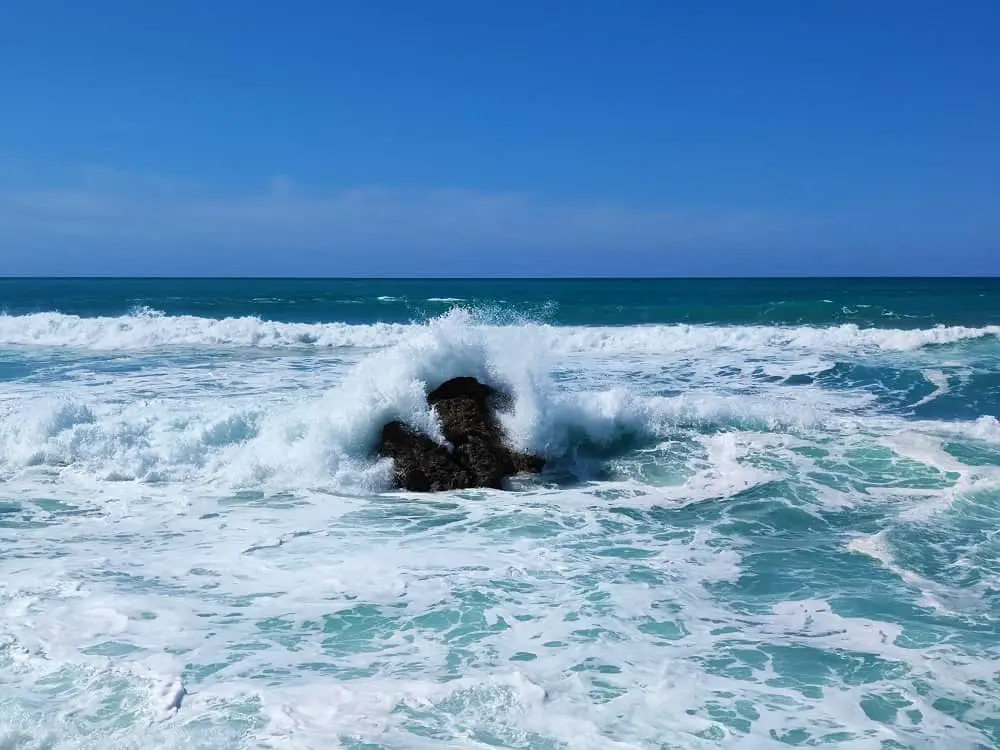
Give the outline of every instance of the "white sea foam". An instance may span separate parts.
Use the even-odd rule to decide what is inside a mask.
[[[791,362],[768,362],[763,364],[762,371],[769,376],[778,377],[790,377],[796,375],[816,375],[828,371],[834,367],[835,363],[826,359],[806,355]]]
[[[569,471],[590,457],[690,430],[755,428],[796,430],[834,421],[833,408],[864,402],[849,394],[831,396],[818,391],[797,389],[778,401],[766,394],[734,393],[692,388],[673,396],[643,394],[621,384],[599,386],[601,376],[574,389],[558,388],[551,375],[564,361],[538,341],[531,328],[513,327],[497,338],[494,328],[470,325],[462,317],[447,316],[426,326],[416,326],[398,344],[355,359],[328,389],[295,389],[297,361],[253,362],[254,373],[238,361],[220,366],[208,381],[200,370],[186,376],[183,370],[163,369],[159,377],[175,379],[179,397],[147,397],[148,371],[95,381],[84,372],[82,385],[54,395],[50,389],[23,389],[0,401],[0,469],[9,476],[38,466],[59,471],[65,476],[100,480],[195,481],[219,487],[331,485],[350,492],[384,488],[390,466],[370,456],[382,424],[399,418],[442,441],[435,415],[426,405],[427,390],[458,374],[473,375],[513,394],[513,410],[501,417],[505,428],[518,447],[537,452]],[[109,397],[95,402],[95,386],[106,389]],[[326,364],[309,380],[322,385]]]
[[[618,327],[562,327],[526,322],[516,325],[493,325],[481,314],[453,309],[446,317],[480,329],[501,344],[512,345],[528,337],[554,353],[624,353],[652,356],[721,349],[742,352],[795,349],[814,354],[841,351],[904,351],[1000,335],[998,325],[975,328],[956,326],[909,330],[899,329],[861,328],[852,324],[831,327],[804,327],[661,325]],[[164,347],[230,348],[237,347],[276,348],[387,347],[419,333],[427,324],[282,323],[251,317],[217,319],[188,316],[169,316],[148,310],[120,317],[83,317],[53,313],[0,316],[0,346],[63,347],[109,351],[154,349]]]
[[[992,685],[999,663],[987,647],[973,654],[960,637],[913,648],[927,617],[932,635],[975,616],[974,632],[987,632],[991,614],[965,606],[961,589],[897,558],[889,533],[847,536],[841,510],[894,527],[916,521],[898,509],[940,503],[934,512],[951,512],[954,497],[997,476],[947,453],[945,440],[971,434],[988,444],[1000,431],[992,417],[964,423],[911,420],[881,411],[869,392],[779,381],[789,375],[824,372],[837,358],[996,334],[985,329],[910,332],[660,326],[614,329],[490,324],[461,311],[419,326],[286,326],[248,319],[223,321],[144,314],[99,322],[54,315],[48,334],[29,331],[42,317],[0,318],[0,340],[18,329],[35,370],[0,391],[0,673],[0,748],[315,748],[337,746],[646,748],[778,747],[823,742],[861,748],[990,746],[989,720],[1000,708]],[[511,391],[515,400],[503,423],[519,445],[546,453],[559,472],[509,492],[451,493],[432,497],[382,493],[387,467],[369,456],[381,423],[396,416],[435,434],[426,389],[458,373],[474,375]],[[828,580],[833,547],[854,566],[874,565],[845,551],[866,555],[900,580],[902,604],[870,581]],[[896,611],[915,598],[906,586],[918,589],[935,608],[915,619]],[[972,706],[959,720],[948,713],[955,704]],[[914,462],[927,472],[911,483]],[[919,361],[917,371],[947,366]],[[152,351],[161,346],[208,351]]]
[[[886,531],[870,535],[859,535],[850,540],[846,548],[855,553],[867,556],[881,564],[883,567],[920,592],[919,602],[923,606],[954,614],[969,613],[983,608],[990,595],[989,587],[979,584],[963,589],[948,586],[931,580],[910,569],[905,568],[896,561]]]
[[[923,372],[924,377],[934,386],[934,390],[929,394],[913,404],[914,408],[921,406],[949,392],[950,384],[948,376],[942,370],[931,369]]]
[[[857,536],[850,541],[847,548],[852,552],[865,555],[877,561],[891,572],[907,583],[920,590],[922,595],[921,602],[928,606],[943,609],[944,607],[938,596],[938,586],[914,572],[897,565],[893,557],[884,531],[875,534],[864,536]]]
[[[143,311],[124,316],[87,318],[56,313],[41,313],[19,316],[0,315],[0,346],[26,346],[59,347],[112,351],[153,349],[164,347],[232,348],[237,347],[278,348],[310,346],[323,348],[384,346],[400,339],[408,331],[409,326],[386,324],[352,325],[338,323],[318,324],[272,322],[253,317],[215,319],[190,316],[167,316],[155,311]]]
[[[984,415],[970,423],[962,426],[959,430],[970,437],[993,443],[1000,443],[1000,421],[995,417],[988,415]]]

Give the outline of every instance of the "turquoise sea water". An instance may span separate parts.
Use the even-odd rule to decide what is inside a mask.
[[[1000,280],[824,280],[572,281],[34,280],[0,279],[0,748],[595,748],[995,748],[1000,742]],[[504,423],[513,441],[550,461],[543,476],[514,479],[509,489],[419,496],[387,490],[390,467],[370,457],[375,434],[392,417],[433,430],[425,390],[458,373],[489,379],[515,393],[515,410]]]

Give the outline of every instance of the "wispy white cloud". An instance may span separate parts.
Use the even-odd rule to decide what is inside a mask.
[[[994,247],[979,239],[998,234],[990,229],[964,236],[954,225],[915,217],[889,223],[873,208],[867,215],[811,217],[762,211],[632,206],[615,202],[556,201],[525,193],[454,189],[399,189],[372,187],[320,190],[280,174],[262,182],[257,189],[241,191],[166,175],[138,175],[98,166],[77,170],[72,179],[29,180],[23,174],[0,173],[0,274],[247,274],[251,275],[458,274],[721,274],[748,275],[798,273],[996,273]],[[947,248],[947,238],[962,237],[965,250]],[[900,269],[902,256],[910,259],[913,270]]]
[[[222,192],[203,185],[155,176],[136,176],[101,168],[88,168],[72,185],[59,187],[0,187],[0,244],[14,253],[19,248],[71,246],[90,248],[117,246],[148,254],[164,248],[190,247],[222,253],[263,251],[312,252],[326,257],[364,253],[390,254],[393,261],[419,255],[444,261],[455,260],[472,252],[528,251],[549,256],[593,252],[695,252],[709,248],[732,250],[775,243],[801,231],[807,221],[749,211],[702,212],[636,208],[618,204],[546,201],[524,193],[447,189],[404,190],[369,187],[328,191],[311,189],[283,176],[274,177],[256,192]]]

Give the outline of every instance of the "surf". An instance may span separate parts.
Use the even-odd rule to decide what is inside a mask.
[[[295,349],[378,348],[391,346],[446,318],[512,345],[528,336],[559,354],[595,353],[649,355],[715,350],[753,352],[786,349],[817,352],[912,351],[923,348],[1000,337],[1000,326],[940,326],[913,329],[863,328],[851,323],[832,326],[794,326],[658,324],[623,326],[557,326],[533,321],[528,316],[487,308],[453,307],[450,311],[428,320],[409,323],[295,323],[264,319],[257,316],[214,318],[185,315],[168,315],[152,309],[141,309],[127,315],[86,317],[52,312],[0,316],[0,346],[54,348],[101,351],[136,351],[186,347],[202,349]],[[497,321],[505,318],[515,320],[511,325]]]
[[[618,384],[600,386],[599,375],[566,388],[556,375],[566,366],[564,355],[529,325],[498,328],[470,322],[467,315],[450,314],[407,330],[407,335],[367,353],[356,354],[332,387],[279,399],[265,396],[271,381],[285,378],[283,361],[253,361],[261,381],[254,394],[219,401],[190,389],[186,400],[130,398],[141,386],[148,365],[137,367],[132,375],[116,371],[104,398],[95,398],[92,386],[70,389],[56,398],[45,389],[0,402],[0,465],[10,474],[34,467],[50,467],[70,475],[78,473],[108,481],[199,481],[218,486],[245,487],[278,482],[290,487],[305,481],[358,491],[384,488],[387,468],[370,454],[383,424],[396,419],[441,440],[439,426],[425,399],[427,392],[452,377],[469,375],[513,395],[511,411],[501,415],[502,426],[517,448],[544,456],[558,470],[575,477],[590,472],[594,463],[650,444],[689,428],[807,423],[818,418],[805,404],[775,406],[758,398],[720,395],[692,390],[673,396],[645,394]],[[140,320],[164,323],[162,316],[139,316]]]
[[[0,378],[0,533],[4,540],[0,664],[11,679],[0,687],[0,720],[40,744],[49,733],[79,745],[78,715],[124,746],[198,744],[320,744],[332,737],[405,745],[425,729],[447,739],[485,728],[510,744],[572,743],[586,730],[592,746],[774,742],[775,727],[811,741],[829,736],[973,746],[992,730],[974,716],[964,723],[949,714],[950,699],[989,712],[996,698],[967,679],[970,662],[986,677],[996,666],[983,642],[996,580],[989,536],[1000,488],[1000,431],[987,406],[997,335],[990,327],[902,329],[741,325],[556,326],[518,312],[462,307],[404,324],[289,323],[246,316],[219,319],[140,310],[118,317],[12,316],[0,321]],[[546,456],[547,474],[514,478],[505,489],[418,495],[390,490],[387,464],[371,455],[380,426],[394,418],[436,435],[427,390],[456,375],[472,376],[512,394],[502,425],[516,446]],[[887,697],[919,718],[888,722]],[[40,721],[32,705],[54,706],[53,718]],[[125,706],[112,720],[100,706]]]

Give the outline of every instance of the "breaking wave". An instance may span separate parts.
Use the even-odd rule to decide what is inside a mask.
[[[501,418],[512,441],[523,449],[541,453],[555,465],[572,472],[574,462],[655,442],[680,430],[810,425],[822,417],[806,403],[775,400],[761,396],[691,391],[674,395],[639,394],[619,384],[610,388],[600,380],[565,388],[553,377],[563,354],[533,326],[494,327],[470,324],[464,315],[449,315],[425,325],[407,327],[407,335],[390,346],[360,356],[343,378],[326,390],[310,388],[283,399],[251,394],[219,401],[212,393],[180,400],[136,398],[127,377],[113,379],[114,398],[96,398],[88,390],[69,390],[56,397],[49,391],[0,403],[0,469],[9,475],[34,467],[45,467],[98,480],[193,481],[224,486],[331,484],[342,489],[372,490],[386,486],[389,465],[371,458],[378,432],[387,421],[399,418],[441,440],[436,417],[426,404],[426,392],[456,375],[472,375],[512,394],[513,409]],[[177,320],[135,317],[161,333]]]
[[[217,319],[192,316],[168,316],[150,309],[116,317],[82,317],[51,312],[22,315],[0,315],[0,347],[63,347],[88,350],[133,351],[172,347],[218,348],[382,348],[396,344],[425,330],[436,321],[407,324],[286,323],[247,317]],[[832,327],[806,327],[675,325],[561,327],[526,321],[502,324],[490,320],[489,315],[455,307],[443,317],[483,331],[501,344],[529,337],[548,350],[564,354],[583,352],[629,353],[651,355],[712,349],[750,352],[781,347],[818,352],[863,350],[908,351],[925,347],[1000,336],[1000,326],[969,327],[948,325],[922,329],[861,328],[851,323]]]

